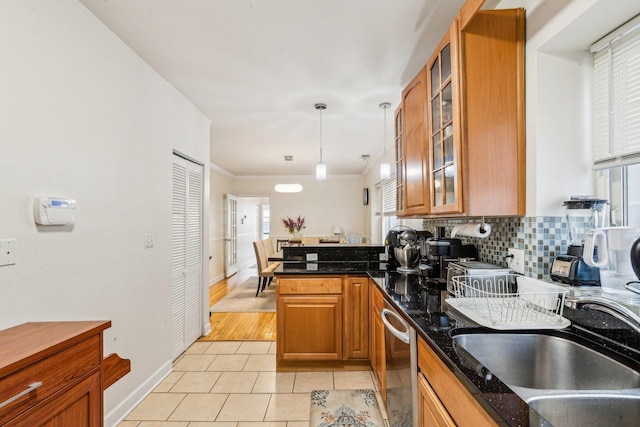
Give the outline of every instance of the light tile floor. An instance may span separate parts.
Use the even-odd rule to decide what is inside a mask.
[[[297,372],[275,372],[275,341],[230,341],[226,342],[196,342],[174,362],[174,370],[135,408],[128,414],[118,427],[307,427],[309,423],[310,401],[310,391],[314,389],[375,389],[379,403],[383,401],[374,383],[371,371]]]

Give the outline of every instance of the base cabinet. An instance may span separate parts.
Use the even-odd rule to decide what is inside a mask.
[[[370,359],[371,365],[378,387],[384,400],[386,400],[386,378],[385,374],[386,368],[386,362],[385,341],[384,337],[385,331],[385,327],[382,321],[380,313],[384,305],[384,299],[382,294],[375,284],[370,284],[370,299],[371,303],[370,314],[371,321],[370,332]]]
[[[422,338],[418,338],[418,362],[419,372],[418,376],[419,402],[419,418],[421,427],[442,426],[455,426],[494,427],[498,426],[494,419],[482,408],[478,402],[460,382]]]
[[[369,359],[369,282],[368,277],[352,277],[344,279],[344,359]]]
[[[27,323],[0,331],[0,425],[15,427],[99,427],[103,425],[103,390],[130,371],[130,362],[114,354],[103,358],[103,331],[111,326],[109,321],[41,322]]]
[[[368,278],[363,276],[280,276],[278,280],[277,293],[277,362],[367,360],[369,356],[369,309]]]

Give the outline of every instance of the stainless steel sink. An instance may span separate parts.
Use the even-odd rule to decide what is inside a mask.
[[[475,359],[507,385],[540,390],[615,390],[640,388],[640,372],[633,369],[597,351],[562,337],[535,333],[477,333],[453,335],[454,345],[462,347]]]
[[[608,427],[612,426],[621,427],[637,427],[640,419],[640,396],[628,395],[551,395],[530,398],[528,404],[546,419],[537,422],[542,426],[549,425],[567,427]]]
[[[530,420],[534,425],[563,427],[568,426],[637,426],[640,418],[640,372],[599,351],[585,346],[566,337],[539,333],[458,333],[453,330],[452,337],[456,351],[462,363],[484,376],[495,375],[528,403],[532,411]],[[535,422],[538,416],[544,417]],[[637,368],[637,364],[629,363]]]

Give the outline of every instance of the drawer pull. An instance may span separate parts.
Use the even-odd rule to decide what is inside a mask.
[[[28,388],[1,403],[0,404],[0,408],[2,408],[6,406],[20,398],[42,386],[43,384],[40,380],[29,385]]]

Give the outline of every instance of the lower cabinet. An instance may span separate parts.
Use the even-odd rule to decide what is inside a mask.
[[[0,332],[0,425],[14,427],[55,427],[59,426],[88,427],[101,427],[103,423],[103,391],[130,371],[130,361],[113,354],[103,358],[103,331],[112,325],[107,321],[68,321],[64,322],[39,322],[25,323]]]
[[[369,281],[368,277],[348,277],[344,279],[344,359],[369,359]]]
[[[419,418],[421,427],[442,426],[456,426],[493,427],[498,425],[488,413],[482,408],[478,402],[459,381],[437,355],[422,338],[418,338],[418,362],[419,372],[418,376],[419,402]]]
[[[385,341],[384,337],[385,331],[385,327],[382,321],[380,313],[384,305],[384,299],[382,293],[373,282],[370,286],[370,359],[372,369],[379,389],[384,400],[386,400],[386,378],[385,374],[386,368],[386,362]]]
[[[333,361],[357,359],[369,359],[369,310],[368,279],[363,276],[282,276],[278,277],[277,296],[277,361]]]

